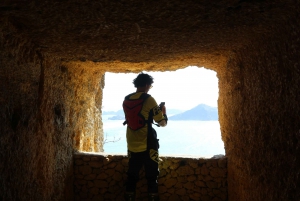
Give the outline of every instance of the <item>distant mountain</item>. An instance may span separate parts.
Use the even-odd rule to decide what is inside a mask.
[[[116,116],[109,117],[108,120],[125,120],[125,116],[123,115],[114,115]]]
[[[174,109],[167,109],[168,118],[171,120],[200,120],[205,121],[214,120],[218,120],[218,111],[217,107],[211,107],[207,105],[203,104],[199,104],[199,105],[189,110],[182,112],[182,110]],[[121,120],[125,119],[123,109],[116,111],[103,111],[102,115],[115,115],[107,119],[111,120]]]
[[[114,111],[102,111],[102,115],[113,115],[117,113]]]
[[[200,120],[204,121],[213,120],[218,120],[218,111],[217,107],[211,107],[207,105],[203,104],[199,104],[199,105],[191,109],[179,114],[169,117],[169,120]]]
[[[124,114],[123,109],[121,109],[117,111],[102,111],[102,115],[111,115],[124,116]],[[168,116],[171,115],[169,116],[173,115],[178,114],[183,112],[183,110],[175,109],[167,109],[167,112]]]
[[[102,115],[124,115],[124,113],[122,109],[121,109],[117,111],[102,111]]]

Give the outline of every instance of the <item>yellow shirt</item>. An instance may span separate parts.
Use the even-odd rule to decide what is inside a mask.
[[[146,125],[142,128],[135,131],[131,129],[127,126],[126,136],[127,140],[127,144],[128,150],[132,151],[133,152],[142,152],[147,150],[147,138],[148,126],[146,122]],[[151,95],[150,97],[149,97],[145,100],[142,108],[141,113],[144,116],[145,120],[148,120],[150,112],[152,111],[153,113],[153,119],[155,122],[159,122],[165,119],[160,108],[157,104],[155,100]],[[144,92],[137,92],[128,98],[131,99],[138,99],[141,95]]]

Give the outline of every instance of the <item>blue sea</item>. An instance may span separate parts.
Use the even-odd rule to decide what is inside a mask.
[[[204,157],[211,157],[215,155],[225,155],[224,144],[221,138],[220,126],[218,121],[175,121],[169,120],[167,127],[157,127],[153,125],[157,133],[160,145],[159,154],[162,156],[181,156]],[[107,120],[112,115],[104,115],[102,116],[104,132],[104,152],[108,154],[127,154],[126,133],[126,126],[123,126],[123,120]]]

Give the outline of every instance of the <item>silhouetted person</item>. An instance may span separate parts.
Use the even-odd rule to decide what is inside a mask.
[[[159,156],[158,152],[159,146],[156,132],[152,127],[153,119],[159,126],[163,127],[167,125],[166,107],[163,105],[158,105],[153,97],[148,94],[148,91],[152,88],[153,78],[149,74],[140,73],[133,81],[134,86],[137,88],[135,92],[126,96],[123,104],[123,108],[126,120],[123,125],[127,124],[127,129],[126,133],[128,153],[128,166],[126,187],[125,200],[135,201],[135,197],[136,185],[139,179],[139,172],[144,165],[148,188],[149,200],[154,201],[159,200],[158,191],[158,185],[157,180],[159,172],[158,168]]]

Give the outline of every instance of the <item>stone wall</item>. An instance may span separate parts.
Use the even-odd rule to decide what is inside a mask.
[[[300,80],[299,54],[300,44],[300,18],[295,18],[287,23],[276,26],[273,31],[274,35],[266,40],[263,36],[242,49],[230,58],[226,71],[218,72],[220,93],[218,109],[222,135],[228,160],[228,192],[230,201],[298,201],[300,196],[300,177],[299,173],[300,165]]]
[[[161,200],[168,200],[173,201],[180,200],[187,201],[191,200],[214,201],[227,201],[227,158],[222,156],[209,159],[197,158],[170,157],[164,156],[160,158],[159,168],[160,170],[159,180],[159,191]],[[123,196],[125,188],[126,173],[128,160],[127,156],[121,155],[105,155],[93,153],[78,153],[74,155],[74,196],[76,201],[95,200],[99,201],[104,200],[123,200]],[[137,200],[147,200],[147,184],[143,169],[140,174],[140,180],[138,183],[136,195]]]

